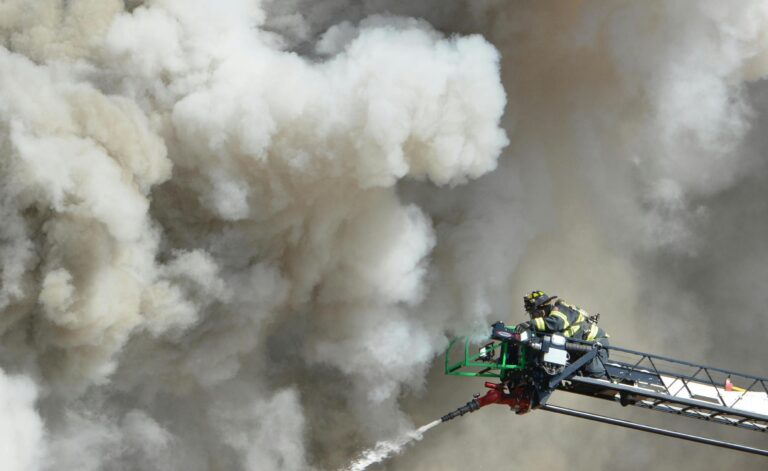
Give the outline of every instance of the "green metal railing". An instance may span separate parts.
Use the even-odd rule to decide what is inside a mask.
[[[460,337],[451,341],[445,353],[445,374],[449,375],[469,377],[477,377],[500,378],[508,371],[524,369],[526,364],[525,351],[517,346],[512,346],[507,342],[491,341],[483,346],[487,349],[484,353],[476,350],[477,354],[471,352],[473,347],[477,349],[480,346],[467,337]],[[455,362],[450,361],[456,344],[463,344],[461,359]],[[518,363],[510,362],[511,348],[519,349],[517,353]],[[480,359],[482,357],[491,359]]]

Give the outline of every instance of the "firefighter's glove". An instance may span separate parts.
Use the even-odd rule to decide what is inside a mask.
[[[525,322],[518,324],[515,329],[516,333],[520,333],[531,330],[531,323],[529,322]]]

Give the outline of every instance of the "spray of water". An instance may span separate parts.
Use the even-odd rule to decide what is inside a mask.
[[[373,464],[381,462],[389,457],[400,453],[410,442],[421,440],[424,433],[443,422],[438,419],[415,430],[406,433],[395,439],[391,440],[380,441],[372,448],[365,451],[343,471],[361,471]]]

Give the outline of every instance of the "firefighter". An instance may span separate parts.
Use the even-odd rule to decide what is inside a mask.
[[[522,331],[532,329],[538,332],[558,333],[571,338],[582,340],[598,342],[604,346],[608,346],[608,334],[597,325],[597,316],[590,316],[585,310],[567,303],[556,296],[550,296],[542,291],[534,291],[524,296],[524,308],[531,317],[530,321],[519,324],[515,329]],[[608,349],[601,348],[593,361],[584,367],[584,372],[589,376],[597,378],[606,378],[604,363],[608,357]]]

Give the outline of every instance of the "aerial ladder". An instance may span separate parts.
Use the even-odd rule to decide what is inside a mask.
[[[768,450],[618,419],[550,404],[549,400],[557,390],[615,402],[625,406],[632,406],[763,433],[768,432],[768,379],[623,348],[569,338],[556,334],[531,331],[517,332],[496,323],[490,339],[480,342],[465,337],[456,339],[449,345],[445,357],[445,373],[449,375],[493,379],[485,382],[488,392],[481,397],[478,393],[465,405],[440,418],[444,422],[492,404],[506,404],[519,415],[534,410],[542,410],[754,454],[768,456]],[[582,369],[596,358],[606,369],[606,376],[597,378],[587,376]],[[601,350],[607,350],[608,355],[599,355]]]

